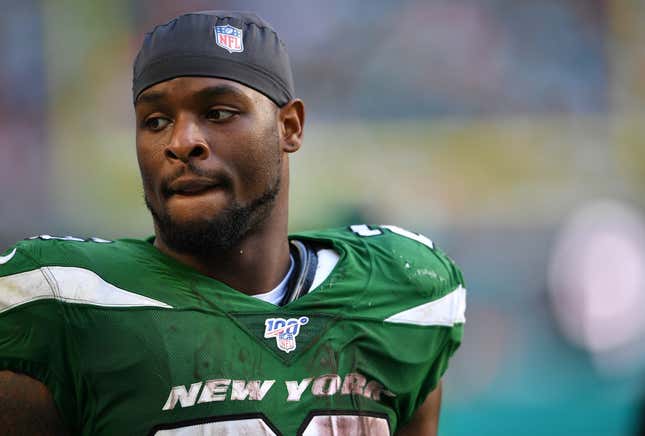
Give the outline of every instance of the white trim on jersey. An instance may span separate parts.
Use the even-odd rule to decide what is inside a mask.
[[[336,251],[332,249],[322,249],[317,251],[318,261],[314,278],[310,290],[310,292],[316,289],[331,273],[338,262],[340,257]]]
[[[190,436],[201,435],[205,436],[218,435],[222,436],[251,435],[274,436],[276,434],[266,422],[261,418],[243,418],[235,420],[210,422],[199,424],[194,424],[179,428],[158,430],[154,434],[154,436]]]
[[[53,299],[69,303],[84,304],[111,307],[152,307],[173,308],[167,304],[117,287],[105,281],[93,271],[76,267],[55,267],[51,266],[0,278],[0,313],[30,302],[43,299]]]
[[[434,301],[427,303],[403,311],[386,318],[385,322],[417,325],[426,326],[452,326],[459,323],[465,323],[466,295],[466,289],[460,285],[456,289],[443,297]]]
[[[0,256],[0,265],[6,264],[7,263],[13,258],[17,251],[17,250],[15,247],[10,253],[5,256]]]

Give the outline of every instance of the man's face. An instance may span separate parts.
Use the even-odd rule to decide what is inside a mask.
[[[243,85],[225,79],[198,77],[181,77],[154,85],[141,93],[135,104],[137,154],[141,172],[146,203],[152,214],[160,236],[169,247],[180,252],[207,256],[213,250],[230,248],[269,214],[281,185],[281,164],[282,158],[276,105],[262,94]]]

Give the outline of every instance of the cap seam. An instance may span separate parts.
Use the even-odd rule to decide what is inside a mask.
[[[149,61],[146,66],[134,79],[135,82],[151,67],[163,61],[174,58],[213,58],[246,66],[263,74],[268,79],[281,88],[282,91],[289,95],[290,95],[288,87],[279,77],[275,76],[262,67],[256,64],[248,62],[240,62],[235,60],[222,58],[215,56],[200,54],[183,54],[179,55],[171,55],[158,58],[153,61]]]

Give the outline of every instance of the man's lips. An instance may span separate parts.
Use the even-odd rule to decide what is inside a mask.
[[[180,178],[169,184],[167,191],[169,195],[195,195],[203,193],[203,192],[214,188],[223,187],[221,183],[217,180],[201,178]]]

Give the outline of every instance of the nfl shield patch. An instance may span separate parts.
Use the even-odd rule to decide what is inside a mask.
[[[224,26],[214,26],[215,36],[217,45],[225,49],[230,53],[237,52],[244,52],[243,39],[243,31],[228,24]]]
[[[278,349],[288,353],[296,349],[296,338],[300,332],[300,328],[309,322],[309,318],[305,316],[302,316],[298,318],[291,318],[287,319],[281,318],[270,318],[265,320],[265,338],[275,338]]]

